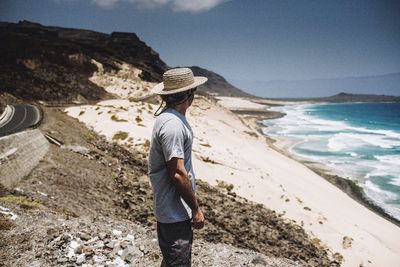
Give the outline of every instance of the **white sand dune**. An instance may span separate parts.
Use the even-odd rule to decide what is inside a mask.
[[[202,97],[197,97],[187,116],[195,133],[194,152],[194,168],[197,177],[215,185],[217,180],[223,180],[234,185],[234,191],[241,196],[261,204],[280,213],[285,213],[284,217],[294,221],[303,227],[312,237],[320,239],[332,253],[340,253],[344,258],[344,266],[363,266],[392,267],[400,266],[400,228],[389,222],[358,203],[303,165],[270,148],[263,137],[251,134],[253,130],[243,123],[237,116],[221,105]],[[111,100],[101,102],[94,106],[71,107],[66,109],[67,113],[85,123],[97,132],[106,136],[108,140],[112,140],[115,134],[121,131],[128,133],[128,138],[117,141],[122,144],[142,149],[144,144],[150,137],[154,119],[152,114],[157,107],[146,103],[132,102],[125,100]],[[239,99],[234,102],[224,98],[225,104],[234,109],[234,103],[238,104],[237,108],[263,108],[254,103],[245,103],[249,100]],[[343,239],[352,241],[350,246],[343,246]]]
[[[262,137],[255,137],[248,134],[249,129],[231,112],[221,107],[213,106],[209,109],[201,112],[195,110],[191,113],[201,113],[190,117],[195,132],[198,137],[211,145],[211,147],[205,147],[197,143],[196,148],[201,153],[196,153],[196,157],[206,155],[220,164],[207,163],[198,159],[194,162],[197,176],[215,185],[217,180],[224,180],[234,185],[237,194],[264,205],[278,212],[285,213],[285,217],[295,221],[304,227],[309,234],[319,239],[329,248],[332,253],[340,253],[344,258],[344,266],[400,266],[400,228],[371,211],[352,199],[337,188],[303,165],[270,148]],[[343,239],[348,240],[353,239],[351,248],[343,248]]]

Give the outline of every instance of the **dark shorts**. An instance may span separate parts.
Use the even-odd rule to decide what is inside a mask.
[[[157,222],[157,231],[159,244],[164,260],[168,267],[191,267],[191,253],[192,249],[193,233],[191,224],[191,220],[181,222],[173,223],[163,223]]]

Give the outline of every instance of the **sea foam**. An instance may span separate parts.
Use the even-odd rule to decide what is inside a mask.
[[[267,135],[293,138],[299,140],[289,151],[309,160],[326,165],[341,176],[355,180],[363,187],[368,197],[398,219],[400,219],[400,122],[385,121],[385,118],[374,121],[370,119],[371,116],[357,112],[350,112],[344,116],[340,116],[340,110],[344,108],[351,111],[352,105],[357,108],[356,104],[340,105],[309,104],[278,107],[271,110],[287,113],[284,117],[263,122],[267,127],[264,131]],[[319,115],[327,106],[329,110],[328,116]],[[371,113],[376,109],[367,108]],[[379,106],[374,108],[385,108],[385,106]],[[393,124],[393,128],[386,126]],[[329,118],[332,114],[335,119]],[[337,109],[338,114],[334,114]]]

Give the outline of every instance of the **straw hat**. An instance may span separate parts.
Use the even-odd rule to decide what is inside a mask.
[[[153,94],[163,95],[167,95],[176,93],[181,92],[192,89],[200,85],[205,83],[208,79],[206,77],[198,76],[194,76],[192,70],[188,68],[174,68],[176,69],[171,69],[167,71],[163,74],[163,82],[156,85],[152,90]]]

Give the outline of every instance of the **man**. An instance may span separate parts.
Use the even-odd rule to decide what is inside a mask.
[[[196,87],[206,82],[207,78],[194,76],[190,68],[177,68],[166,71],[163,76],[163,82],[153,88],[152,92],[161,96],[166,103],[166,107],[159,114],[155,113],[157,117],[153,128],[149,158],[149,172],[154,194],[154,208],[157,221],[157,230],[159,245],[164,258],[160,266],[172,267],[179,266],[191,266],[191,254],[193,235],[192,227],[200,230],[204,225],[204,217],[195,195],[195,177],[192,165],[192,155],[193,132],[185,116],[187,110],[192,104]]]

